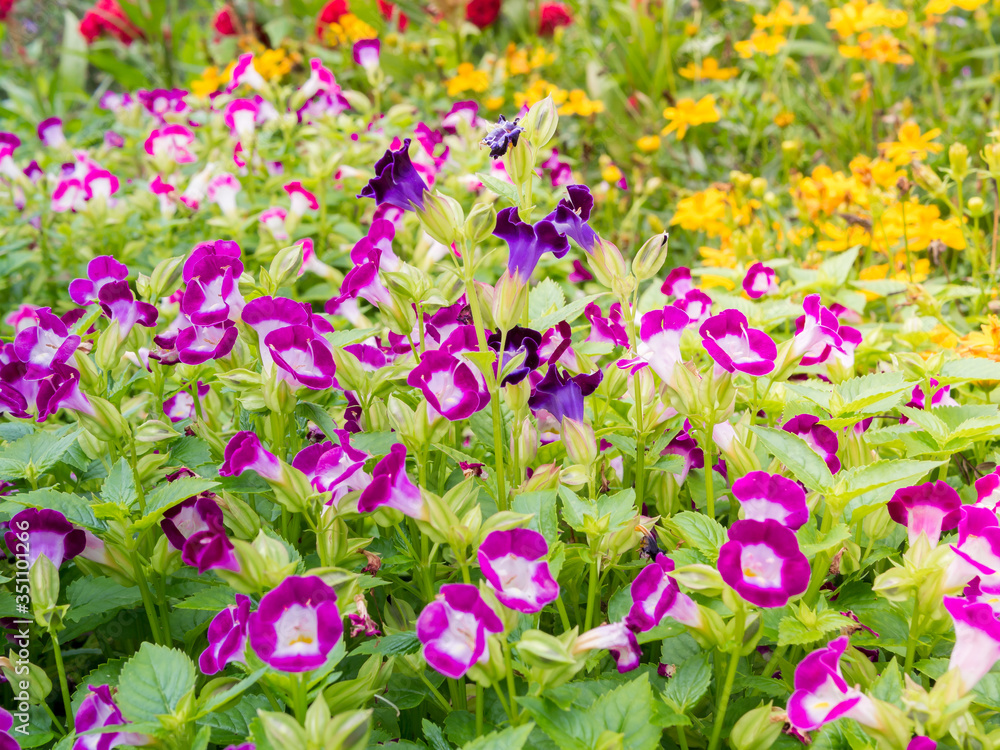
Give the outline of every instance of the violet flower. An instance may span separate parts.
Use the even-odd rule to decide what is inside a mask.
[[[333,588],[317,576],[290,576],[263,597],[257,610],[250,614],[248,626],[249,642],[257,656],[267,665],[277,670],[296,673],[312,671],[323,666],[329,654],[343,637],[343,624],[337,605],[337,595]]]
[[[370,39],[361,39],[355,42],[352,49],[354,62],[366,70],[370,72],[378,68],[379,64],[380,50],[380,41],[376,38]]]
[[[98,301],[104,314],[110,319],[116,321],[119,327],[119,335],[121,340],[125,339],[136,324],[149,328],[155,327],[159,312],[154,305],[136,299],[127,281],[112,281],[101,286],[98,295]]]
[[[626,673],[638,667],[641,656],[641,652],[636,635],[625,621],[601,625],[585,632],[577,638],[572,648],[572,654],[577,655],[589,650],[598,649],[607,649],[615,660],[618,673]]]
[[[796,357],[802,356],[801,363],[804,367],[825,362],[834,350],[843,351],[843,340],[839,332],[840,324],[836,315],[822,304],[820,295],[812,294],[805,297],[803,304],[804,315],[796,319],[796,332],[792,348],[792,355]]]
[[[499,633],[503,631],[503,622],[482,598],[477,587],[469,584],[444,584],[435,599],[424,608],[417,620],[416,633],[423,646],[423,655],[428,665],[447,677],[455,679],[463,677],[471,667],[489,659],[486,645],[487,633]]]
[[[562,258],[569,250],[569,244],[565,236],[548,217],[532,225],[521,220],[516,207],[509,207],[498,212],[493,235],[502,239],[508,244],[509,252],[507,266],[508,274],[525,282],[530,278],[542,255],[550,251],[556,258]]]
[[[558,232],[570,238],[586,252],[591,253],[598,239],[597,235],[588,223],[594,204],[593,198],[588,187],[584,185],[568,185],[567,189],[568,197],[559,201],[555,210],[546,216],[543,221],[551,222]]]
[[[945,596],[944,605],[954,622],[955,628],[955,643],[951,655],[948,668],[958,670],[964,692],[971,691],[1000,658],[1000,623],[989,604],[978,602],[970,603],[961,598]]]
[[[954,528],[958,525],[961,515],[962,501],[956,491],[942,480],[896,490],[887,505],[887,509],[893,520],[907,528],[909,545],[914,545],[921,534],[925,534],[931,547],[936,547],[942,532]]]
[[[208,646],[201,654],[199,660],[200,671],[208,676],[217,673],[230,663],[235,662],[245,664],[245,651],[248,638],[248,631],[251,603],[249,596],[237,593],[235,597],[236,604],[220,611],[212,620],[207,631]]]
[[[141,734],[119,731],[88,735],[83,735],[84,732],[105,727],[117,726],[132,723],[125,719],[112,697],[110,685],[87,685],[89,691],[77,710],[74,719],[74,730],[79,735],[73,745],[72,750],[108,750],[119,745],[141,746],[149,743],[149,738]]]
[[[64,322],[52,313],[50,307],[36,309],[33,314],[38,324],[19,330],[14,341],[14,351],[19,360],[28,365],[27,379],[40,379],[49,375],[52,364],[65,364],[78,348],[81,341],[79,336],[70,334]]]
[[[407,380],[408,385],[420,389],[429,406],[450,421],[462,420],[483,409],[489,404],[491,397],[483,376],[475,367],[456,355],[442,349],[424,352],[420,362],[409,374]]]
[[[732,493],[739,502],[746,520],[761,521],[772,519],[794,531],[804,525],[809,519],[809,510],[807,506],[805,492],[797,482],[779,475],[760,471],[753,471],[738,479],[732,484]]]
[[[14,737],[12,733],[14,720],[13,715],[5,709],[0,706],[0,750],[20,750],[20,744]]]
[[[37,131],[37,135],[40,141],[48,148],[60,148],[66,145],[67,142],[63,132],[63,120],[57,117],[50,117],[38,123]]]
[[[674,561],[665,555],[657,554],[656,559],[641,570],[632,583],[630,589],[633,602],[626,621],[632,628],[641,632],[649,631],[661,624],[665,617],[670,617],[683,624],[696,628],[702,624],[702,617],[696,603],[689,597],[681,592],[675,579],[669,575],[675,568]]]
[[[244,270],[243,261],[230,255],[198,254],[200,244],[184,265],[184,279],[187,285],[181,299],[180,310],[197,326],[217,325],[227,320],[238,322],[245,303],[239,288],[239,279]]]
[[[234,322],[225,319],[221,324],[202,326],[187,326],[178,331],[174,346],[178,354],[180,362],[191,365],[201,364],[209,360],[223,358],[231,352],[238,336],[238,332]]]
[[[622,369],[629,369],[633,372],[648,365],[656,372],[664,383],[672,386],[675,382],[674,367],[681,362],[680,342],[685,328],[689,322],[688,316],[677,307],[667,306],[662,309],[650,311],[642,316],[640,324],[639,341],[636,348],[636,358],[619,360],[618,366]]]
[[[504,341],[505,347],[501,360],[497,366],[500,371],[516,356],[523,353],[525,357],[521,363],[504,377],[501,385],[516,384],[521,382],[533,371],[539,366],[540,360],[538,350],[542,340],[541,334],[534,330],[515,325],[507,333]],[[502,337],[500,331],[495,331],[488,337],[487,344],[495,352],[499,353]]]
[[[336,385],[335,373],[336,369],[332,351],[324,338],[311,327],[304,325],[291,325],[272,331],[266,335],[263,343],[276,364],[285,372],[280,374],[295,387],[304,386],[313,390],[326,390]]]
[[[37,421],[42,422],[60,409],[65,408],[94,416],[95,410],[79,387],[81,377],[79,371],[72,367],[66,365],[54,364],[50,375],[37,383],[38,387],[34,397],[37,413]]]
[[[501,603],[510,608],[528,614],[539,612],[559,596],[559,586],[551,575],[546,557],[549,551],[547,542],[541,534],[531,529],[516,528],[509,530],[498,530],[490,532],[483,541],[477,553],[479,564],[485,579]]]
[[[199,573],[218,568],[238,572],[240,565],[234,553],[234,546],[227,536],[223,523],[223,512],[212,495],[205,493],[185,500],[164,512],[161,527],[171,546],[180,551],[184,563],[198,569]]]
[[[776,271],[760,262],[755,262],[747,271],[742,283],[743,288],[748,297],[752,299],[758,299],[766,295],[774,294],[778,289],[776,278]]]
[[[839,662],[848,644],[848,637],[841,636],[823,647],[810,653],[797,666],[794,679],[795,690],[789,699],[787,707],[789,723],[796,729],[803,732],[813,730],[842,717],[854,719],[863,725],[876,728],[880,726],[874,702],[857,687],[852,688],[848,686],[842,675]]]
[[[69,286],[69,294],[74,303],[80,305],[88,305],[98,302],[101,288],[107,284],[125,280],[128,275],[128,268],[110,256],[97,256],[87,264],[87,279],[74,279]]]
[[[826,426],[819,424],[819,418],[813,415],[804,414],[794,417],[783,424],[782,429],[800,437],[824,460],[832,474],[836,474],[841,468],[841,463],[837,455],[839,443],[836,433]]]
[[[377,463],[372,472],[372,481],[362,492],[358,502],[359,511],[365,513],[374,511],[383,506],[395,509],[408,516],[416,519],[425,520],[429,517],[429,512],[418,488],[408,478],[405,468],[407,451],[402,444],[397,443],[392,445],[390,452]]]
[[[60,511],[49,509],[26,508],[13,516],[8,523],[8,529],[4,535],[4,542],[9,552],[14,555],[26,554],[29,568],[33,566],[36,560],[44,554],[57,569],[82,552],[86,546],[86,536],[84,531],[73,526]]]
[[[145,141],[144,146],[146,153],[156,159],[168,160],[176,164],[192,163],[197,161],[196,155],[190,150],[196,139],[195,134],[187,126],[179,124],[171,124],[152,130]]]
[[[771,608],[784,606],[789,599],[805,592],[809,586],[810,564],[800,550],[795,534],[775,520],[770,519],[765,521],[743,520],[734,522],[728,532],[729,540],[720,548],[717,566],[723,580],[745,600],[759,607]]]
[[[773,371],[777,354],[777,347],[769,335],[761,330],[749,328],[747,318],[736,309],[727,309],[705,321],[700,328],[703,345],[718,366],[730,373],[738,371],[754,376],[763,376]]]
[[[528,402],[529,407],[536,412],[543,412],[559,424],[566,417],[582,423],[584,419],[584,397],[596,390],[604,375],[600,369],[588,374],[582,374],[571,377],[565,371],[561,372],[555,367],[550,365],[544,377],[535,386]]]
[[[319,492],[332,492],[331,503],[335,505],[340,498],[351,491],[364,490],[371,482],[372,478],[363,469],[364,464],[370,455],[350,446],[350,434],[345,430],[336,430],[335,435],[339,442],[335,444],[329,440],[321,443],[316,443],[301,450],[292,461],[292,466],[301,471],[308,477],[312,486]]]
[[[243,431],[235,433],[227,444],[224,453],[224,461],[219,470],[219,476],[238,476],[247,470],[254,470],[263,478],[274,481],[278,481],[284,476],[281,464],[277,457],[263,448],[259,437],[251,431]]]
[[[319,207],[318,200],[314,194],[303,187],[300,181],[294,181],[288,183],[283,186],[284,191],[288,194],[290,201],[290,212],[293,216],[300,217],[308,210],[316,211]]]
[[[490,156],[494,159],[504,156],[509,148],[516,147],[520,136],[524,129],[518,125],[519,117],[510,122],[500,113],[497,123],[482,140],[482,144],[490,148]]]
[[[427,190],[427,186],[415,169],[408,153],[411,139],[406,139],[398,150],[388,150],[376,163],[374,169],[376,176],[370,180],[357,197],[367,197],[375,199],[377,205],[389,204],[403,210],[424,209],[424,194]]]

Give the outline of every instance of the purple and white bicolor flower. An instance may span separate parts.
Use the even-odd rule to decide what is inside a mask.
[[[792,598],[805,592],[809,586],[810,568],[808,560],[799,548],[797,538],[791,530],[772,518],[765,521],[743,520],[734,522],[728,532],[729,540],[720,548],[717,566],[723,580],[747,602],[765,608],[782,607]]]
[[[425,352],[419,364],[408,374],[407,385],[420,389],[430,407],[450,421],[462,420],[483,409],[489,404],[491,396],[482,373],[462,357],[442,349]]]
[[[819,418],[813,415],[801,414],[787,421],[781,428],[786,431],[796,435],[804,440],[824,461],[832,474],[836,474],[841,469],[841,463],[837,455],[839,448],[839,441],[835,432],[824,425],[819,424]]]
[[[49,375],[54,364],[66,364],[80,345],[81,340],[79,336],[70,334],[64,322],[46,307],[34,311],[36,325],[24,328],[17,333],[14,342],[14,351],[18,359],[28,365],[25,378],[39,380]]]
[[[259,105],[252,99],[233,99],[226,106],[224,116],[225,123],[230,129],[232,135],[242,144],[250,144],[253,140],[255,133],[256,121],[260,111]]]
[[[732,484],[732,493],[739,502],[745,520],[762,521],[771,519],[795,531],[809,520],[809,510],[807,506],[805,492],[797,482],[782,476],[761,471],[753,471],[738,479]]]
[[[176,211],[177,203],[175,196],[177,190],[175,186],[164,181],[160,175],[157,175],[155,179],[149,185],[150,192],[157,196],[160,206],[161,216],[164,218],[169,218],[173,216]]]
[[[234,546],[227,536],[223,523],[223,512],[211,493],[204,493],[187,499],[164,512],[161,527],[171,546],[181,552],[183,563],[198,568],[199,574],[217,568],[238,572],[240,567],[234,552]]]
[[[199,667],[203,674],[212,675],[217,673],[230,663],[236,662],[246,664],[245,653],[248,636],[248,629],[251,605],[251,600],[247,595],[236,593],[235,598],[236,604],[221,611],[212,619],[207,632],[208,647],[200,654]]]
[[[954,622],[955,628],[955,642],[949,662],[949,670],[958,670],[964,692],[971,691],[1000,658],[1000,623],[991,606],[984,602],[969,602],[961,598],[945,596],[944,605]]]
[[[380,40],[377,38],[361,39],[355,42],[353,46],[353,56],[354,62],[364,68],[369,74],[379,67],[380,53]]]
[[[86,544],[86,536],[84,531],[73,526],[60,511],[49,509],[27,508],[15,514],[10,520],[3,540],[9,553],[16,555],[25,555],[30,569],[42,554],[57,568],[84,551]]]
[[[553,221],[546,218],[532,224],[521,221],[517,207],[509,207],[498,212],[493,235],[502,239],[508,244],[509,252],[507,266],[508,273],[524,282],[528,280],[544,253],[550,252],[557,258],[562,258],[569,250],[569,244],[565,234],[561,233]]]
[[[38,414],[37,421],[42,422],[60,409],[65,408],[95,416],[95,410],[79,387],[81,377],[79,371],[67,365],[53,364],[51,375],[39,381],[35,398],[35,403]]]
[[[955,555],[949,566],[944,584],[946,590],[959,589],[977,578],[983,586],[1000,586],[1000,522],[993,510],[976,506],[965,505],[960,510],[960,519],[958,525],[958,543],[950,546]]]
[[[681,473],[671,475],[678,485],[683,484],[692,468],[704,469],[704,454],[697,442],[690,434],[690,423],[685,421],[684,427],[661,452],[661,455],[678,455],[685,461]]]
[[[310,59],[310,75],[306,82],[299,88],[299,96],[304,100],[308,100],[317,94],[322,93],[329,95],[335,95],[340,94],[341,88],[337,83],[333,72],[324,65],[321,59],[315,57]]]
[[[63,148],[67,143],[63,130],[63,122],[61,118],[57,117],[49,117],[39,123],[37,130],[37,135],[40,141],[48,148]]]
[[[1000,505],[1000,468],[999,468],[975,481],[975,486],[977,497],[976,507],[985,508],[996,512]]]
[[[195,365],[211,360],[226,357],[232,350],[238,337],[238,332],[234,322],[225,319],[221,324],[200,326],[194,325],[183,327],[177,333],[173,346],[176,350],[179,361],[184,364]]]
[[[667,275],[661,287],[661,292],[668,297],[682,298],[695,289],[692,280],[692,275],[689,267],[677,267],[672,269]]]
[[[857,687],[849,687],[843,677],[840,667],[840,659],[848,645],[848,636],[841,636],[823,647],[807,655],[797,667],[794,679],[795,690],[789,699],[787,709],[789,723],[796,729],[802,732],[813,730],[839,718],[851,718],[868,727],[878,728],[881,724],[877,716],[874,702]]]
[[[196,325],[200,326],[221,324],[227,320],[234,322],[239,321],[245,303],[239,288],[239,279],[245,268],[240,259],[231,255],[209,252],[207,247],[214,243],[199,243],[185,263],[183,273],[186,288],[181,299],[180,310]],[[236,251],[238,257],[239,251],[238,245]],[[218,242],[213,245],[223,244]]]
[[[301,181],[292,181],[283,186],[284,191],[288,194],[290,202],[290,214],[296,217],[301,217],[308,210],[316,211],[319,207],[318,200],[314,194],[303,187]]]
[[[578,655],[593,649],[607,649],[616,661],[616,666],[619,673],[626,673],[638,667],[641,657],[641,652],[637,638],[633,630],[627,623],[627,619],[619,622],[605,624],[584,632],[576,640],[572,648],[573,655]]]
[[[296,673],[312,671],[324,665],[330,653],[342,639],[343,627],[335,590],[318,576],[292,576],[285,579],[261,599],[258,609],[249,616],[248,632],[250,645],[264,663],[277,670]]]
[[[591,325],[591,331],[586,341],[591,342],[597,342],[626,347],[629,345],[628,336],[625,326],[620,303],[616,302],[610,307],[608,316],[604,318],[601,308],[595,303],[588,304],[584,312],[585,316]]]
[[[172,124],[152,130],[144,144],[145,152],[155,159],[167,160],[176,164],[194,163],[197,159],[196,155],[190,150],[196,139],[192,130],[185,125],[177,124]]]
[[[224,461],[219,470],[220,476],[238,476],[247,470],[254,470],[263,478],[274,481],[278,481],[282,479],[284,473],[280,462],[275,455],[264,449],[256,433],[249,431],[241,431],[236,433],[229,441],[224,452]]]
[[[962,502],[957,492],[945,482],[939,480],[896,490],[886,507],[892,519],[907,528],[909,545],[913,546],[922,533],[926,535],[931,547],[936,547],[942,532],[955,528],[961,519]]]
[[[306,475],[312,485],[318,492],[332,492],[331,504],[335,505],[339,499],[349,492],[363,490],[372,482],[372,477],[362,470],[369,454],[354,448],[350,444],[350,434],[345,430],[336,430],[335,435],[339,444],[328,441],[307,446],[294,457],[291,465]]]
[[[155,327],[159,312],[157,308],[150,303],[136,300],[132,291],[127,281],[112,281],[101,286],[98,295],[98,301],[104,314],[110,319],[116,321],[119,327],[119,335],[121,340],[125,339],[136,324],[149,328]]]
[[[755,262],[747,271],[742,283],[743,288],[748,297],[752,299],[758,299],[764,296],[776,293],[778,289],[776,278],[776,271],[760,262]]]
[[[429,516],[429,510],[424,502],[419,488],[411,482],[406,473],[406,460],[407,452],[404,445],[397,443],[391,447],[390,452],[377,463],[372,472],[372,481],[362,492],[358,502],[359,512],[372,512],[383,506],[395,509],[408,516],[420,520],[426,520]]]
[[[640,324],[640,340],[637,345],[636,358],[619,360],[618,367],[622,369],[628,369],[633,372],[648,365],[654,370],[665,384],[674,385],[676,381],[674,372],[675,366],[682,362],[680,344],[683,332],[689,321],[688,315],[676,307],[669,305],[660,310],[653,310],[643,315]]]
[[[235,176],[229,173],[222,173],[211,178],[207,184],[207,196],[209,201],[217,205],[224,216],[229,219],[236,219],[239,214],[236,197],[241,190],[241,183]]]
[[[266,348],[279,369],[279,375],[295,388],[303,386],[314,390],[326,390],[336,385],[335,373],[336,369],[332,351],[324,338],[311,327],[304,325],[291,325],[272,331],[265,336],[264,343]]]
[[[106,685],[95,686],[88,685],[89,692],[82,702],[74,717],[74,729],[78,736],[73,745],[71,750],[109,750],[120,745],[141,746],[149,743],[149,738],[144,735],[128,732],[109,732],[97,734],[82,734],[91,730],[131,723],[124,718],[121,711],[113,699],[110,686]]]
[[[254,65],[254,53],[246,53],[239,56],[235,67],[232,72],[230,81],[226,88],[226,93],[230,94],[241,85],[246,85],[257,92],[266,92],[268,87],[265,80],[257,71]]]
[[[196,413],[195,400],[187,390],[179,390],[172,396],[164,400],[163,405],[164,414],[174,423],[189,419],[193,419]],[[207,396],[211,389],[209,385],[199,381],[197,385],[197,393],[200,400]]]
[[[290,239],[286,226],[287,210],[281,207],[272,207],[264,211],[259,215],[258,219],[267,229],[275,240],[280,242],[284,242]]]
[[[840,323],[836,315],[822,304],[820,295],[814,294],[805,297],[803,304],[804,315],[796,319],[796,332],[791,352],[794,357],[802,357],[801,364],[805,366],[820,364],[826,361],[835,350],[844,353],[844,343],[840,331]]]
[[[546,557],[549,551],[547,542],[541,534],[531,529],[517,528],[509,530],[498,530],[490,532],[483,541],[478,551],[478,560],[484,577],[500,602],[509,608],[528,614],[539,612],[559,596],[559,586],[551,575]]]
[[[540,365],[540,358],[538,352],[542,339],[541,334],[531,329],[519,326],[515,326],[506,332],[506,337],[501,336],[500,331],[495,331],[488,336],[487,343],[492,350],[498,353],[502,342],[505,348],[499,363],[495,368],[501,371],[516,356],[524,354],[522,362],[505,376],[501,384],[503,385],[520,383]]]
[[[377,205],[389,204],[404,211],[424,208],[424,195],[427,191],[427,185],[414,167],[409,155],[411,139],[406,138],[398,150],[388,150],[376,163],[374,169],[376,176],[370,180],[357,197],[373,198]]]
[[[661,624],[666,617],[670,617],[682,624],[697,628],[702,624],[702,617],[697,605],[690,597],[680,591],[678,584],[670,574],[675,568],[674,561],[665,555],[658,554],[655,560],[644,567],[633,581],[630,589],[633,603],[626,620],[627,624],[639,632],[649,631]]]
[[[773,371],[777,354],[777,347],[769,335],[761,330],[749,328],[747,318],[736,309],[727,309],[705,321],[700,328],[704,346],[719,368],[731,373],[738,371],[754,376],[763,376]]]
[[[503,623],[491,607],[483,600],[477,587],[469,584],[444,584],[435,599],[424,608],[417,620],[416,633],[423,646],[423,655],[428,665],[447,677],[455,679],[461,678],[475,665],[489,659],[486,644],[488,633],[499,633],[503,631]]]
[[[272,332],[288,326],[307,325],[309,321],[309,312],[304,304],[285,297],[262,296],[247,302],[241,313],[242,321],[256,332],[258,350],[261,361],[262,371],[266,374],[271,372],[274,361],[268,348],[265,343],[267,336]]]

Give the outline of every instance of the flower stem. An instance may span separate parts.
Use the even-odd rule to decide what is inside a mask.
[[[143,572],[141,563],[137,551],[131,550],[131,559],[144,608],[146,612],[154,642],[161,645],[165,645],[162,634],[156,608],[154,603]]]
[[[584,623],[584,631],[591,629],[593,621],[594,607],[598,592],[599,572],[599,562],[598,558],[595,554],[591,563],[589,577],[587,604]]]
[[[53,646],[53,651],[56,663],[60,687],[68,730],[72,733],[74,721],[65,667],[57,634],[50,630]]]
[[[721,736],[722,729],[732,689],[735,679],[737,667],[739,663],[745,614],[742,602],[737,608],[734,632],[736,640],[723,686],[718,699],[716,715],[713,720],[713,728],[708,750],[717,750]]]
[[[483,732],[484,704],[484,691],[482,685],[477,683],[475,693],[475,730],[477,736],[481,736]]]
[[[914,663],[919,634],[920,616],[920,602],[918,596],[915,601],[908,634],[907,643],[907,648],[904,665],[904,675],[910,674]]]
[[[711,429],[705,430],[704,464],[706,501],[707,513],[711,519],[715,519],[715,505],[713,460],[714,444]]]
[[[451,705],[444,697],[438,689],[431,683],[422,670],[418,674],[419,678],[422,680],[436,700],[446,713],[449,713],[453,710]]]
[[[299,723],[304,726],[306,714],[308,709],[308,673],[303,673],[298,675],[295,681],[294,694],[294,708],[296,719]]]
[[[564,631],[570,631],[570,621],[564,604],[561,597],[561,596],[556,598],[556,605]]]
[[[507,690],[509,697],[509,703],[511,723],[515,725],[519,724],[519,714],[516,699],[517,696],[512,665],[511,646],[506,640],[501,638],[504,656],[507,686]]]

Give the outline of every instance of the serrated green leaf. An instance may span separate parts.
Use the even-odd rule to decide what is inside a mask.
[[[116,504],[128,510],[138,498],[134,475],[130,465],[124,458],[120,458],[112,467],[101,489],[101,498],[104,502]]]
[[[59,438],[49,431],[35,432],[18,439],[6,446],[0,453],[0,479],[20,479],[28,477],[30,467],[36,477],[44,475],[76,441],[82,430],[75,430]]]
[[[708,690],[712,677],[712,673],[708,653],[700,653],[688,659],[678,667],[674,676],[669,681],[662,697],[674,711],[683,714],[694,708]]]
[[[73,581],[67,588],[67,597],[71,606],[65,620],[72,622],[77,622],[92,615],[105,613],[110,618],[119,608],[135,606],[142,600],[137,586],[124,587],[109,578],[101,576],[87,576]]]
[[[517,727],[509,727],[503,730],[495,731],[464,744],[461,750],[522,750],[535,725],[530,722]]]
[[[949,361],[944,363],[936,379],[942,384],[950,384],[975,381],[993,381],[1000,380],[1000,363],[986,358],[965,358]]]
[[[565,295],[557,283],[550,278],[545,277],[531,292],[529,299],[529,320],[534,320],[561,309],[565,304]]]
[[[543,332],[548,329],[564,321],[571,322],[581,314],[589,304],[609,294],[605,292],[584,297],[573,301],[550,314],[531,320],[530,327]]]
[[[172,715],[180,700],[194,687],[196,678],[195,667],[190,658],[182,651],[146,642],[142,644],[138,652],[122,667],[116,700],[125,718],[134,721],[157,721],[157,716]]]
[[[519,198],[515,187],[511,184],[485,173],[477,173],[477,178],[490,190],[499,196],[504,198],[510,203],[516,205],[519,203]]]
[[[846,484],[846,489],[837,493],[838,499],[842,502],[879,490],[883,490],[879,495],[886,495],[903,486],[908,486],[941,465],[941,461],[895,460],[880,460],[862,467],[856,467],[837,473],[838,488]]]
[[[683,511],[676,514],[665,521],[665,525],[672,529],[691,547],[704,554],[709,560],[714,562],[718,558],[719,549],[727,540],[726,529],[716,521],[705,514],[691,511]]]
[[[554,544],[558,539],[557,491],[553,490],[545,490],[522,493],[515,496],[511,507],[513,511],[533,516],[529,523],[529,527],[542,534],[550,544]]]
[[[219,485],[219,481],[198,477],[182,477],[158,487],[146,497],[146,511],[142,518],[135,522],[132,526],[133,530],[142,530],[150,527],[159,522],[164,512],[186,499],[205,491],[213,489]]]
[[[73,523],[94,530],[104,530],[107,526],[98,520],[90,504],[82,497],[48,488],[15,495],[9,498],[10,502],[29,507],[57,510]]]
[[[800,437],[784,430],[760,426],[752,426],[751,429],[767,449],[807,487],[815,491],[823,491],[832,485],[833,477],[824,460]]]
[[[372,638],[365,641],[351,652],[351,656],[362,654],[379,654],[387,656],[393,656],[406,655],[415,653],[420,649],[421,643],[414,632],[407,632],[388,635],[378,638]]]

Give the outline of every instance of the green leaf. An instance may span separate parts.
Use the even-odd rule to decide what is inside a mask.
[[[351,445],[352,447],[365,452],[373,456],[386,456],[391,450],[392,445],[401,442],[398,438],[397,433],[386,431],[384,432],[358,433],[351,436]]]
[[[64,27],[59,66],[59,78],[60,88],[63,93],[82,92],[87,78],[87,44],[79,29],[80,22],[75,15],[68,10],[64,10]]]
[[[124,458],[120,458],[113,466],[104,483],[101,490],[101,498],[104,502],[117,504],[128,510],[138,498],[134,476],[131,466]]]
[[[779,624],[778,646],[809,644],[824,639],[826,634],[839,630],[844,627],[854,625],[853,621],[835,611],[829,610],[817,614],[815,622],[807,626],[794,616],[783,617]]]
[[[80,496],[62,492],[48,488],[15,495],[9,498],[11,502],[29,507],[56,510],[62,513],[72,523],[94,530],[102,530],[106,527],[95,515],[93,510],[87,500]]]
[[[517,727],[509,727],[500,731],[495,731],[464,744],[461,750],[522,750],[535,725],[530,722]]]
[[[477,173],[477,177],[486,187],[499,196],[504,198],[510,203],[516,205],[520,203],[516,188],[512,185],[486,173]]]
[[[784,430],[760,426],[752,426],[751,429],[767,449],[807,487],[815,491],[824,491],[833,483],[833,477],[824,460],[800,437]]]
[[[529,527],[542,534],[551,545],[558,541],[558,523],[556,493],[555,489],[522,493],[515,497],[511,506],[513,511],[534,516],[529,523]]]
[[[837,491],[837,497],[843,502],[868,493],[879,492],[866,499],[868,503],[875,502],[878,498],[891,495],[896,489],[913,484],[928,473],[941,465],[942,461],[896,460],[880,460],[866,466],[854,468],[838,473],[838,489],[842,483],[846,483],[846,491]]]
[[[429,746],[432,750],[452,750],[451,746],[444,736],[443,729],[425,717],[422,721],[422,726],[425,738],[428,740]]]
[[[131,721],[156,721],[158,716],[172,715],[181,699],[194,688],[196,676],[194,664],[188,656],[180,650],[147,643],[142,644],[138,652],[126,663],[121,672],[116,700],[124,716]]]
[[[67,597],[71,606],[65,620],[72,622],[77,622],[92,615],[105,614],[109,617],[117,610],[124,607],[133,607],[142,600],[137,586],[124,587],[107,577],[100,576],[96,577],[87,576],[74,580],[67,588]]]
[[[183,477],[162,485],[149,494],[146,498],[146,511],[142,518],[135,522],[132,528],[136,530],[142,530],[158,523],[164,512],[186,499],[218,486],[220,482],[200,477]]]
[[[1000,379],[1000,362],[984,358],[964,358],[949,361],[943,364],[939,373],[936,377],[941,385],[973,381],[988,380],[995,381]]]
[[[529,320],[533,320],[560,309],[565,305],[565,297],[559,285],[550,278],[546,277],[531,291],[529,301]]]
[[[899,372],[883,372],[870,374],[860,377],[852,378],[837,385],[834,391],[840,399],[839,408],[834,412],[834,416],[872,410],[880,412],[891,408],[912,388],[912,383],[907,382],[903,374]]]
[[[691,511],[683,511],[667,519],[664,523],[674,530],[686,543],[706,556],[710,561],[717,560],[719,549],[727,540],[726,529],[716,521],[704,514]]]
[[[296,407],[296,412],[305,418],[314,422],[324,434],[328,440],[334,441],[336,426],[328,412],[317,404],[310,402],[300,402]]]
[[[235,598],[233,590],[225,586],[207,586],[173,605],[173,609],[183,609],[203,611],[218,612],[235,604]]]
[[[76,430],[61,437],[56,437],[52,432],[41,431],[30,434],[11,443],[0,452],[0,479],[23,479],[32,475],[36,477],[44,475],[69,449],[76,442],[81,430]]]
[[[851,529],[845,524],[839,523],[824,534],[813,524],[806,524],[797,533],[800,550],[807,558],[812,559],[818,554],[834,547],[851,538]]]
[[[844,285],[858,257],[860,246],[855,246],[845,251],[829,257],[820,264],[819,269],[829,280],[836,287],[840,287]]]
[[[564,321],[572,322],[580,315],[589,304],[609,293],[605,292],[580,298],[547,315],[544,315],[537,319],[532,319],[530,327],[543,332],[548,329]]]
[[[336,332],[329,334],[325,337],[328,343],[334,347],[342,347],[361,342],[373,336],[381,333],[382,329],[377,328],[355,329],[350,329]]]
[[[388,635],[380,638],[367,639],[359,646],[351,652],[351,656],[362,654],[378,654],[389,656],[409,655],[415,653],[420,649],[421,643],[414,632],[408,632]]]
[[[701,653],[688,659],[678,667],[676,673],[669,681],[663,698],[674,711],[683,714],[694,708],[707,691],[711,682],[712,674],[708,653]]]

